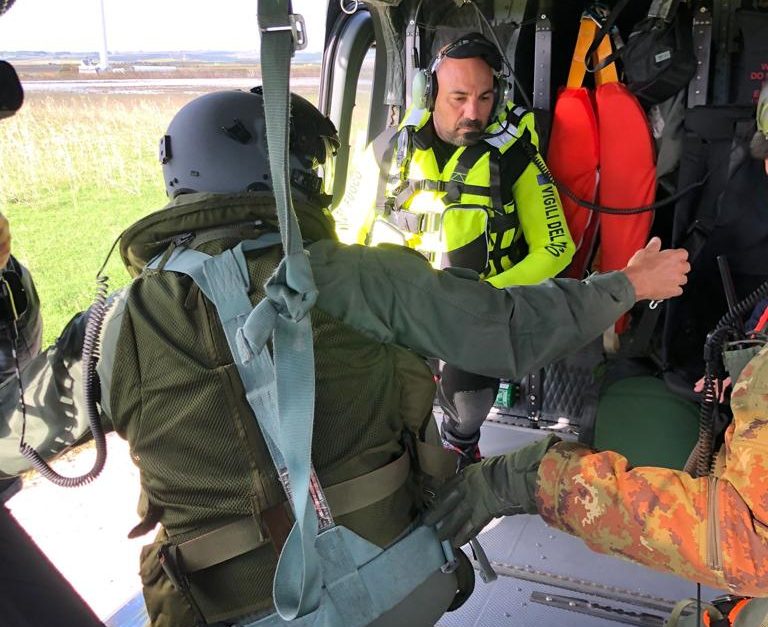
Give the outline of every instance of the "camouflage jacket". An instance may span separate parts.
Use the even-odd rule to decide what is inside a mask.
[[[555,446],[545,456],[539,468],[537,498],[539,512],[549,524],[582,538],[589,547],[599,552],[623,556],[653,568],[741,595],[768,597],[768,350],[767,346],[743,369],[733,390],[731,401],[734,417],[727,431],[715,476],[694,479],[685,472],[653,467],[629,468],[626,458],[614,452],[595,453],[583,447]]]

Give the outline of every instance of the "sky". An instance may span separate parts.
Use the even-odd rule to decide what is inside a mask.
[[[257,0],[104,0],[108,49],[114,51],[210,50],[258,50],[260,45],[256,18]],[[16,0],[14,5],[0,19],[0,50],[9,51],[27,50],[54,51],[98,51],[101,46],[101,23],[100,0]],[[307,52],[322,51],[326,3],[321,0],[292,0],[293,12],[304,15],[309,38]]]

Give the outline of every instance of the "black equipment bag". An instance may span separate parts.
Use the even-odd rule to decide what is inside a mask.
[[[591,59],[603,37],[611,33],[620,14],[628,4],[629,0],[619,0],[604,21],[598,34],[586,55],[587,68],[592,73],[618,59],[622,61],[624,73],[624,81],[645,108],[665,101],[687,86],[697,70],[697,59],[694,52],[692,36],[692,16],[689,8],[678,0],[653,0],[647,17],[636,23],[625,45],[595,66],[591,66]]]
[[[645,107],[665,101],[686,87],[696,72],[697,60],[694,51],[692,37],[692,17],[687,5],[680,5],[674,15],[668,20],[652,17],[647,17],[636,25],[621,53],[626,85]]]

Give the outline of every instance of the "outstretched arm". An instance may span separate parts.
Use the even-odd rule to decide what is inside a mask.
[[[685,251],[659,252],[655,243],[637,254],[626,271],[596,276],[582,282],[564,279],[552,280],[536,285],[497,290],[483,283],[432,270],[419,254],[401,248],[389,249],[346,246],[324,240],[310,246],[310,258],[319,293],[317,307],[380,341],[404,345],[425,356],[436,357],[469,371],[488,376],[516,377],[565,356],[598,336],[635,303],[637,297],[663,299],[680,293],[688,268]]]

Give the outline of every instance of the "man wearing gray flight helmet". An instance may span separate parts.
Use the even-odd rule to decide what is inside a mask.
[[[244,296],[248,309],[265,299],[265,283],[282,257],[267,158],[262,94],[254,92],[220,92],[199,97],[177,113],[160,145],[169,204],[126,229],[119,252],[134,282],[71,321],[55,344],[36,357],[22,373],[26,412],[14,385],[0,389],[0,475],[12,476],[29,468],[29,457],[19,454],[19,434],[46,459],[81,441],[87,430],[85,416],[92,404],[74,383],[93,370],[97,375],[87,391],[98,399],[97,418],[128,441],[142,478],[141,518],[130,537],[142,536],[161,524],[157,537],[142,550],[140,570],[149,617],[154,626],[282,624],[273,607],[273,581],[279,556],[293,523],[282,478],[271,458],[270,443],[258,427],[249,384],[240,367],[254,357],[229,340],[246,325],[222,313],[218,299],[209,297],[210,286],[177,266],[179,255],[217,259],[242,258],[241,276],[250,287]],[[431,414],[434,383],[423,356],[443,359],[488,376],[514,376],[559,357],[592,339],[638,300],[679,295],[688,268],[684,251],[659,251],[658,240],[639,252],[624,270],[581,283],[568,280],[503,290],[431,269],[422,257],[404,249],[345,246],[336,241],[326,191],[337,138],[332,124],[304,99],[292,94],[290,175],[295,207],[319,294],[311,313],[315,372],[312,464],[316,472],[318,507],[326,503],[335,525],[356,535],[358,544],[386,553],[421,537],[407,557],[374,574],[382,584],[409,582],[406,596],[383,607],[373,625],[432,625],[460,593],[457,575],[444,569],[446,552],[433,531],[419,522],[430,495],[455,470],[456,458],[439,445]],[[99,327],[100,355],[83,362],[80,349]]]

